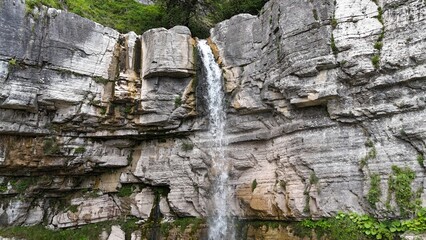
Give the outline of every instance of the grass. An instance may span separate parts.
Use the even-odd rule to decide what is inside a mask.
[[[219,22],[229,18],[239,13],[245,13],[258,14],[266,0],[231,0],[225,1],[219,0],[203,1],[176,1],[156,0],[154,5],[143,5],[134,0],[119,0],[115,1],[91,0],[26,0],[27,13],[31,13],[34,7],[44,5],[59,9],[65,9],[76,14],[117,30],[122,33],[133,31],[140,34],[151,28],[164,27],[169,28],[176,25],[185,25],[189,27],[193,35],[198,37],[205,38],[209,37],[209,29]]]
[[[26,0],[27,8],[31,9],[37,6],[44,5],[55,8],[60,9],[66,8],[69,11],[81,16],[92,20],[101,24],[115,29],[123,33],[133,31],[139,34],[151,28],[160,27],[162,26],[161,21],[163,14],[159,5],[142,5],[133,0],[108,1],[96,0]]]

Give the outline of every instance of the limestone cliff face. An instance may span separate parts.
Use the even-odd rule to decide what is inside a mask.
[[[294,219],[331,216],[340,211],[355,211],[385,218],[402,215],[394,190],[389,185],[401,169],[414,172],[415,177],[410,184],[413,202],[426,206],[425,164],[421,161],[426,151],[426,83],[426,6],[423,0],[385,0],[377,2],[368,0],[286,1],[270,0],[258,17],[242,14],[218,24],[211,32],[210,43],[224,72],[227,109],[227,136],[229,144],[224,151],[232,167],[231,184],[234,192],[231,212],[240,218],[261,219]],[[205,216],[208,208],[211,177],[204,95],[205,84],[195,47],[196,42],[187,28],[153,29],[140,36],[133,33],[122,34],[70,13],[44,8],[26,12],[24,1],[0,1],[0,172],[0,225],[36,224],[42,222],[61,228],[86,224],[130,214],[145,220],[157,204],[165,217]],[[369,197],[372,190],[379,192],[374,199]],[[378,177],[378,184],[372,184]]]

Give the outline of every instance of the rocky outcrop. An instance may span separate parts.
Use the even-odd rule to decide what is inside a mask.
[[[424,157],[426,149],[425,92],[426,5],[422,0],[396,1],[347,0],[297,1],[270,0],[258,16],[238,15],[217,25],[211,32],[210,43],[224,72],[227,110],[226,136],[228,144],[224,150],[231,167],[232,214],[240,218],[276,220],[329,217],[342,210],[368,213],[380,218],[409,217],[415,205],[402,205],[393,180],[402,174],[413,175],[405,191],[411,203],[426,207]],[[152,217],[153,211],[164,217],[205,217],[210,204],[211,162],[209,151],[211,139],[207,138],[208,120],[205,113],[205,79],[194,48],[196,41],[186,27],[152,29],[139,36],[135,33],[122,34],[67,12],[44,8],[26,12],[23,1],[4,0],[0,5],[0,68],[0,225],[30,225],[44,222],[60,228],[75,226],[132,215],[141,219]],[[284,229],[249,231],[250,236],[278,234]]]

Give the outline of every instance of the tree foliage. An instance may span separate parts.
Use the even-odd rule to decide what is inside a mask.
[[[64,9],[90,19],[106,26],[111,27],[123,33],[133,31],[140,34],[149,29],[159,27],[169,28],[178,25],[188,26],[195,37],[207,38],[209,34],[209,29],[217,23],[240,13],[257,14],[267,0],[155,0],[155,5],[143,5],[134,0],[26,0],[27,6],[31,9],[36,6],[43,5],[55,8]]]

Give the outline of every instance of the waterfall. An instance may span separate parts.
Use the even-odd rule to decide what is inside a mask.
[[[229,165],[226,160],[223,147],[226,146],[225,132],[226,116],[224,105],[224,94],[222,82],[222,72],[215,60],[211,49],[206,40],[200,40],[198,44],[198,50],[203,64],[207,85],[207,100],[209,119],[209,136],[211,144],[210,149],[210,153],[212,160],[211,172],[213,177],[211,192],[212,197],[211,199],[212,203],[209,215],[209,240],[227,239],[234,239],[232,228],[229,204],[229,188],[228,184],[229,176]]]

